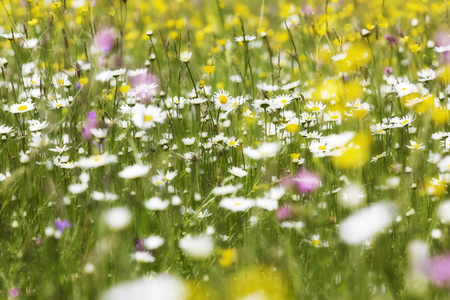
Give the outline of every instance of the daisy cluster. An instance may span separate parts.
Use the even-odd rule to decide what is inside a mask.
[[[444,298],[450,283],[449,197],[450,173],[450,30],[445,26],[448,4],[437,1],[361,1],[332,0],[325,3],[285,1],[198,1],[192,0],[102,3],[94,0],[52,1],[2,2],[0,25],[0,228],[4,237],[0,259],[4,268],[0,289],[2,298],[32,297],[38,299],[125,299],[211,299],[394,298]]]

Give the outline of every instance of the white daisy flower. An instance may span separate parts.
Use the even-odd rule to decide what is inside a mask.
[[[82,157],[80,158],[79,163],[80,167],[84,169],[93,168],[95,168],[109,164],[118,162],[117,161],[117,156],[115,155],[111,155],[107,153],[103,153],[105,154],[94,155],[89,157],[90,158]]]
[[[258,207],[262,208],[268,211],[273,211],[278,209],[278,201],[274,199],[264,198],[258,198],[260,199],[256,199],[255,206]]]
[[[267,99],[257,99],[253,101],[252,105],[256,113],[259,113],[267,111],[269,113],[271,113],[275,111],[279,108],[275,103],[274,101]]]
[[[309,149],[313,155],[315,157],[319,157],[330,156],[331,154],[331,149],[332,151],[335,147],[334,145],[327,143],[323,140],[318,141],[314,140],[315,141],[312,141],[309,147]]]
[[[24,39],[18,44],[22,47],[28,49],[32,49],[36,47],[38,45],[39,39],[35,38],[31,38],[33,39]]]
[[[324,114],[324,121],[331,122],[339,122],[341,119],[341,113],[340,115],[339,111],[329,111]]]
[[[291,95],[283,94],[282,95],[276,96],[273,100],[275,104],[276,105],[277,105],[281,108],[282,108],[288,105],[292,102],[293,98]]]
[[[240,145],[240,140],[235,137],[228,137],[230,138],[226,138],[226,140],[224,142],[227,146],[232,147],[236,147]]]
[[[166,209],[169,206],[170,202],[169,200],[164,200],[164,202],[161,198],[157,197],[153,197],[145,202],[144,201],[144,205],[147,209],[157,211],[162,211]]]
[[[255,206],[255,201],[251,199],[246,199],[242,197],[229,198],[228,197],[224,198],[223,198],[219,204],[219,206],[232,211],[234,212],[241,211],[245,211],[254,206]]]
[[[394,118],[390,121],[393,122],[393,127],[402,127],[406,126],[410,124],[415,120],[415,116],[410,114],[407,115],[401,118]]]
[[[74,194],[78,194],[82,193],[87,190],[88,186],[88,184],[86,183],[77,183],[75,184],[69,185],[68,189],[70,193]]]
[[[347,183],[343,188],[343,189],[338,192],[338,199],[341,205],[347,208],[355,208],[359,206],[364,202],[366,197],[366,193],[362,186],[359,184],[351,183]]]
[[[277,85],[271,85],[264,82],[263,83],[259,83],[256,85],[258,89],[259,89],[263,91],[270,92],[275,92],[279,90],[279,86]]]
[[[373,124],[369,127],[373,135],[381,135],[386,133],[385,130],[391,128],[391,126],[383,123],[376,123],[378,124]]]
[[[69,101],[66,99],[58,99],[56,100],[51,100],[49,101],[49,105],[50,109],[60,109],[62,107],[66,107],[70,105]]]
[[[238,42],[244,42],[244,41],[248,42],[252,41],[256,39],[256,36],[254,35],[246,35],[244,36],[246,37],[242,36],[235,37],[235,41]]]
[[[299,80],[297,81],[295,81],[290,83],[284,84],[281,88],[281,90],[287,91],[291,90],[300,85],[301,81]]]
[[[402,82],[394,84],[394,86],[399,97],[403,97],[409,95],[409,94],[419,92],[419,91],[418,87],[414,84],[407,81],[403,81],[405,82]]]
[[[13,129],[13,127],[9,127],[3,124],[1,125],[0,126],[0,134],[6,134],[10,133]]]
[[[184,63],[185,63],[189,62],[192,56],[192,52],[188,51],[184,51],[180,53],[180,61]]]
[[[213,253],[214,243],[211,237],[207,236],[194,236],[188,235],[180,239],[179,243],[179,247],[187,254],[195,258],[201,259],[209,256]]]
[[[307,109],[314,113],[319,113],[323,111],[325,109],[326,105],[324,103],[316,101],[317,102],[309,101],[308,101],[305,106]]]
[[[239,184],[235,185],[228,185],[219,187],[215,187],[212,191],[213,194],[217,195],[221,195],[232,194],[236,192],[240,189],[241,189],[243,185],[242,184]]]
[[[371,158],[371,162],[375,162],[379,159],[386,156],[387,154],[388,153],[384,152],[380,154],[379,154],[374,157]]]
[[[35,109],[35,105],[31,102],[31,99],[28,99],[28,101],[19,103],[17,104],[13,104],[9,109],[10,112],[14,114],[18,113],[22,113],[34,110]]]
[[[339,227],[340,238],[346,243],[352,245],[357,245],[362,243],[366,240],[372,238],[388,226],[395,219],[395,207],[392,203],[386,202],[378,202],[366,208],[361,209],[349,217],[342,221]]]
[[[145,129],[151,128],[156,126],[156,123],[163,123],[166,118],[166,113],[162,111],[162,109],[155,106],[149,105],[145,108],[139,107],[142,109],[136,110],[138,109],[133,109],[132,121],[138,128]]]
[[[124,169],[118,173],[118,176],[122,178],[128,179],[132,179],[137,178],[144,176],[149,172],[150,168],[150,166],[139,164],[134,164],[136,165],[129,166]]]
[[[425,68],[417,72],[418,77],[420,82],[424,82],[434,80],[436,77],[436,72],[433,70],[429,68]]]
[[[447,46],[434,47],[433,50],[438,53],[440,53],[449,52],[450,50],[450,45],[445,45]]]
[[[446,156],[440,160],[437,164],[438,167],[440,172],[449,172],[450,170],[450,156]]]
[[[56,146],[54,148],[50,148],[49,151],[53,152],[57,152],[57,153],[61,154],[66,151],[70,149],[71,148],[72,148],[71,146],[63,145],[62,147]]]
[[[47,121],[42,121],[42,122],[38,120],[31,120],[27,121],[29,124],[29,130],[32,131],[38,131],[47,128],[49,124]]]
[[[114,201],[118,199],[118,196],[114,194],[108,192],[104,193],[98,191],[94,191],[91,194],[91,196],[94,200],[99,201]]]
[[[142,300],[149,296],[154,300],[176,300],[185,299],[187,295],[186,288],[181,280],[168,274],[158,274],[154,276],[141,278],[127,283],[122,283],[111,288],[102,295],[101,300],[121,300],[125,299]]]
[[[223,89],[221,89],[214,94],[214,99],[216,106],[217,107],[218,107],[222,110],[226,110],[231,107],[232,103],[232,97],[231,97],[229,92]]]
[[[53,76],[52,80],[55,87],[56,88],[58,88],[62,86],[67,87],[67,86],[71,86],[71,83],[67,74],[60,72],[58,73],[57,73]]]
[[[144,240],[144,244],[145,248],[149,250],[153,250],[158,248],[164,244],[164,238],[163,238],[159,236],[150,236]]]
[[[133,98],[137,100],[146,100],[155,96],[157,92],[158,83],[151,83],[149,84],[143,83],[138,85],[131,90],[129,91],[128,95]]]
[[[164,182],[168,182],[175,178],[178,173],[178,170],[172,171],[167,171],[164,175],[163,171],[159,171],[159,169],[157,172],[160,177],[161,175],[161,177]]]
[[[256,149],[252,149],[248,147],[243,149],[243,153],[249,157],[253,159],[263,159],[275,156],[278,151],[280,150],[281,146],[280,144],[276,143],[263,143]]]
[[[110,71],[111,72],[111,76],[116,77],[117,77],[126,73],[126,68],[120,68],[122,69],[118,69]]]
[[[192,146],[194,143],[196,138],[194,137],[190,137],[192,138],[182,138],[182,141],[184,145],[188,146]]]
[[[237,177],[242,177],[247,176],[247,171],[246,171],[243,169],[238,167],[234,167],[234,166],[230,169],[228,169],[228,172]]]
[[[242,80],[241,76],[237,75],[231,75],[230,77],[230,81],[235,83],[239,83],[243,81]]]
[[[420,149],[424,149],[425,147],[425,145],[421,143],[420,144],[412,140],[410,140],[410,145],[406,145],[407,148],[412,149],[416,149],[416,150]]]
[[[20,38],[24,38],[25,36],[25,35],[21,33],[16,33],[12,32],[10,33],[4,34],[0,34],[0,37],[4,37],[3,38],[11,40]]]
[[[155,260],[155,258],[150,253],[146,252],[137,251],[131,255],[132,259],[136,261],[141,263],[145,263],[154,262]]]
[[[129,224],[131,220],[131,213],[128,208],[124,207],[116,207],[107,211],[104,215],[104,219],[107,225],[112,229],[117,231],[126,228]]]
[[[110,70],[105,70],[107,71],[103,71],[95,75],[95,79],[96,81],[107,82],[111,81],[113,78],[112,74]]]
[[[305,130],[305,131],[300,132],[300,136],[301,135],[308,139],[320,139],[322,137],[322,133],[316,132],[318,131],[309,132]]]

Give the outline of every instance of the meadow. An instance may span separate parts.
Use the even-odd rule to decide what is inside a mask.
[[[138,299],[191,300],[214,299],[250,300],[307,299],[450,299],[450,202],[447,190],[450,183],[450,46],[449,1],[435,0],[322,0],[318,1],[150,0],[0,0],[0,299]]]

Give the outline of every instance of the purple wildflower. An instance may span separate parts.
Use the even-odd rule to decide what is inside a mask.
[[[385,35],[384,37],[389,43],[390,41],[391,46],[395,45],[397,42],[397,38],[395,36]]]
[[[136,98],[136,100],[146,103],[150,102],[156,94],[156,89],[158,85],[155,77],[151,74],[140,74],[135,76],[131,79],[133,87],[130,94]]]
[[[276,215],[277,219],[281,221],[282,220],[289,218],[291,215],[291,207],[288,205],[283,205],[277,210]]]
[[[313,14],[314,10],[313,10],[312,6],[306,4],[302,9],[303,14],[307,15],[305,16],[311,16],[309,15]]]
[[[436,285],[440,286],[449,285],[450,283],[450,255],[445,255],[447,256],[438,256],[431,258],[430,262],[429,263],[429,275],[432,282]]]
[[[136,251],[141,252],[145,251],[144,242],[146,241],[142,238],[141,238],[136,241],[136,247],[135,245]]]
[[[12,288],[9,293],[12,298],[17,298],[19,295],[19,290],[16,288]]]
[[[389,75],[393,73],[393,69],[391,67],[387,66],[385,69],[384,73],[385,75]]]
[[[90,139],[92,136],[91,130],[95,128],[96,128],[98,121],[97,123],[96,113],[97,112],[93,111],[88,113],[87,114],[86,126],[82,128],[82,134],[85,139]]]
[[[59,231],[63,232],[65,228],[70,228],[72,227],[71,223],[67,220],[60,220],[59,218],[55,220],[55,225]]]
[[[284,185],[294,185],[298,192],[303,193],[307,193],[312,192],[320,186],[320,176],[317,174],[308,172],[304,167],[302,170],[293,177],[286,178],[283,182]]]
[[[90,141],[95,145],[96,145],[96,146],[100,151],[102,154],[103,150],[104,139],[103,142],[100,143],[100,144],[94,141]]]
[[[450,36],[449,32],[445,30],[441,30],[436,36],[435,38],[436,42],[436,46],[441,47],[445,47],[450,45]],[[442,54],[442,58],[444,63],[446,63],[450,62],[450,51],[444,51]]]
[[[112,48],[114,44],[116,35],[113,29],[109,28],[104,28],[100,30],[99,30],[93,40],[93,45],[97,48],[102,52],[104,53],[108,53]]]

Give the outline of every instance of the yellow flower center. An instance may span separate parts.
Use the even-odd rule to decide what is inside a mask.
[[[323,145],[321,146],[319,146],[318,149],[324,151],[322,150],[327,150],[327,147]]]
[[[155,183],[159,186],[160,186],[164,184],[163,182],[159,181]]]
[[[412,146],[413,148],[417,149],[421,147],[421,144],[416,144]]]
[[[287,102],[288,101],[284,99],[280,101],[281,103],[286,104]]]
[[[144,115],[144,122],[148,122],[152,121],[153,117],[150,115]]]
[[[20,111],[24,111],[27,110],[28,107],[26,105],[22,105],[18,107],[19,112]]]
[[[230,141],[227,143],[231,146],[234,146],[236,143],[236,141]]]
[[[376,133],[382,133],[384,131],[381,129],[379,130],[377,130]]]
[[[322,243],[318,240],[314,240],[316,239],[312,240],[312,244],[315,246],[318,246]]]
[[[312,109],[312,111],[316,112],[320,110],[321,109],[317,106],[314,106]]]
[[[402,126],[406,125],[409,121],[407,120],[403,121],[401,124]]]
[[[228,102],[228,98],[224,95],[220,95],[218,99],[221,104],[226,104]]]
[[[333,120],[337,120],[340,118],[338,116],[334,115],[335,116],[331,116],[330,119]]]
[[[59,83],[62,85],[64,83],[64,79],[59,79]]]
[[[62,106],[62,103],[57,103],[59,104],[54,105],[59,108],[60,107]]]

